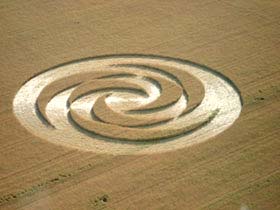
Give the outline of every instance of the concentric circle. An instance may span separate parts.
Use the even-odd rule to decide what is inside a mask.
[[[169,151],[202,142],[220,133],[229,127],[238,117],[241,111],[241,98],[232,82],[220,74],[203,66],[182,60],[164,57],[147,55],[113,55],[86,59],[65,64],[49,69],[27,81],[21,88],[16,95],[13,103],[14,113],[23,126],[27,128],[31,133],[51,142],[84,150],[101,153],[120,154],[144,154]]]

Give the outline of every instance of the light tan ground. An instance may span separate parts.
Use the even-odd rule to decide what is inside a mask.
[[[279,57],[280,17],[280,1],[240,1],[210,1],[206,0],[188,1],[139,1],[54,1],[17,1],[0,1],[0,80],[1,84],[0,99],[0,209],[192,209],[276,209],[280,209],[280,173],[279,169],[280,155],[280,102],[280,61]],[[240,90],[244,102],[241,115],[232,127],[209,141],[192,147],[161,154],[134,156],[119,156],[103,155],[66,148],[35,137],[19,124],[12,112],[12,102],[15,94],[25,81],[36,74],[50,67],[72,60],[101,55],[122,53],[153,54],[190,60],[210,67],[222,73],[233,81]]]

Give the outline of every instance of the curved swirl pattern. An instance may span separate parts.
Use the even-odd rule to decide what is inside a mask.
[[[241,102],[239,94],[230,82],[224,77],[205,67],[181,60],[156,56],[132,55],[122,55],[118,56],[104,56],[70,63],[55,67],[36,76],[23,85],[15,97],[14,102],[14,113],[22,124],[34,134],[55,143],[71,146],[80,149],[104,153],[123,154],[132,154],[160,152],[187,146],[201,142],[221,132],[231,125],[239,116],[241,109]]]

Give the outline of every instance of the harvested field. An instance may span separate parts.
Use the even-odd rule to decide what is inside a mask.
[[[0,78],[1,101],[0,106],[0,209],[245,209],[280,209],[280,69],[279,47],[280,27],[280,3],[272,0],[239,1],[144,1],[36,1],[0,1],[0,61],[1,65]]]

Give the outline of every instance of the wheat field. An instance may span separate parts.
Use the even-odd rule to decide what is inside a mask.
[[[280,42],[280,2],[276,0],[227,1],[209,0],[150,0],[76,1],[2,0],[0,4],[0,121],[0,209],[52,210],[71,209],[171,209],[239,209],[243,210],[280,209]]]

